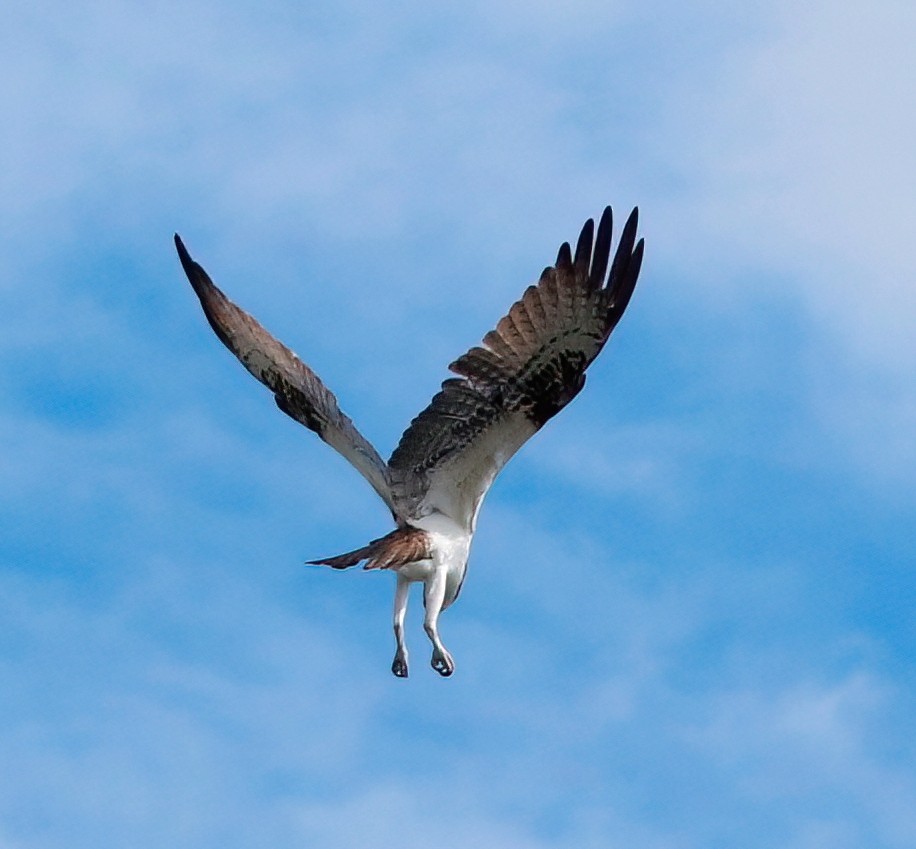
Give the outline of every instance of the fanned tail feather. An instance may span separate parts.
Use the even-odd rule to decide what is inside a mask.
[[[336,569],[345,569],[354,566],[370,557],[372,552],[372,543],[370,545],[333,557],[308,561],[306,561],[308,565],[326,565]]]
[[[381,538],[374,540],[364,547],[333,557],[307,561],[308,565],[327,565],[335,569],[345,569],[356,565],[366,559],[365,569],[385,569],[404,565],[426,559],[431,556],[429,540],[427,534],[419,529],[407,526],[395,530]]]

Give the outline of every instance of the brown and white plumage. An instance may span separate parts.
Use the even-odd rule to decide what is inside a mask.
[[[524,442],[575,397],[585,384],[585,371],[604,346],[630,300],[642,264],[643,240],[636,241],[637,209],[630,213],[609,270],[612,218],[610,206],[601,217],[596,233],[591,218],[583,226],[574,254],[567,242],[561,246],[555,264],[545,269],[536,285],[531,285],[483,341],[448,366],[454,375],[406,430],[387,465],[341,410],[332,394],[309,367],[250,316],[231,302],[191,258],[177,234],[175,240],[182,265],[216,334],[256,378],[270,388],[280,409],[312,430],[347,459],[365,477],[392,511],[398,529],[358,550],[314,562],[342,569],[368,560],[366,568],[391,569],[399,574],[395,602],[395,630],[398,648],[392,668],[397,676],[407,676],[407,654],[402,633],[409,583],[424,582],[425,626],[434,647],[432,664],[442,675],[450,675],[455,665],[438,638],[438,615],[457,598],[464,576],[480,503],[499,471]]]
[[[387,466],[374,448],[359,432],[348,417],[340,410],[335,397],[312,370],[289,349],[270,334],[250,315],[232,303],[212,281],[202,267],[191,258],[177,233],[175,241],[181,263],[200,301],[207,319],[220,340],[242,363],[250,373],[273,392],[277,406],[284,412],[318,434],[320,438],[340,453],[365,477],[388,506],[395,512],[389,487]]]

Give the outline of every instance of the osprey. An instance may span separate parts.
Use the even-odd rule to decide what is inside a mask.
[[[365,569],[389,569],[397,575],[393,622],[397,648],[391,669],[398,678],[408,676],[408,653],[403,636],[410,583],[424,584],[424,628],[433,646],[431,665],[442,676],[451,676],[456,665],[438,635],[439,614],[455,601],[465,579],[469,550],[482,500],[499,471],[524,443],[583,389],[586,369],[602,349],[627,306],[638,277],[643,254],[643,239],[635,243],[638,209],[633,210],[624,227],[608,273],[612,235],[612,212],[607,206],[595,232],[592,218],[584,224],[573,255],[569,243],[561,245],[555,264],[547,268],[484,339],[448,367],[457,376],[446,380],[427,408],[411,422],[387,464],[359,432],[315,373],[253,318],[230,301],[189,254],[176,233],[175,242],[182,266],[216,335],[253,376],[273,391],[278,408],[311,430],[342,455],[364,476],[392,512],[396,529],[356,550],[311,562],[341,570],[365,561]]]

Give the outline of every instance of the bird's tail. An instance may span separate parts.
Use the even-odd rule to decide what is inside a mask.
[[[383,537],[372,541],[364,547],[333,557],[309,561],[308,565],[327,565],[336,569],[346,569],[366,560],[365,569],[388,569],[431,558],[431,545],[426,532],[416,528],[407,526],[398,528]]]
[[[373,552],[373,545],[371,542],[369,545],[337,556],[309,561],[306,561],[308,565],[326,565],[336,569],[345,569],[356,565],[372,556]]]

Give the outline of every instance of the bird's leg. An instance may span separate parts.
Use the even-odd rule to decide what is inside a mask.
[[[442,677],[449,677],[454,671],[454,662],[450,654],[443,645],[438,634],[438,619],[443,606],[446,584],[446,576],[443,572],[435,574],[425,585],[424,594],[425,615],[424,622],[424,628],[433,646],[431,665]]]
[[[394,601],[394,611],[393,624],[397,645],[397,651],[391,668],[394,676],[408,678],[408,654],[404,638],[404,625],[407,607],[410,582],[399,574],[397,578],[397,583]]]

